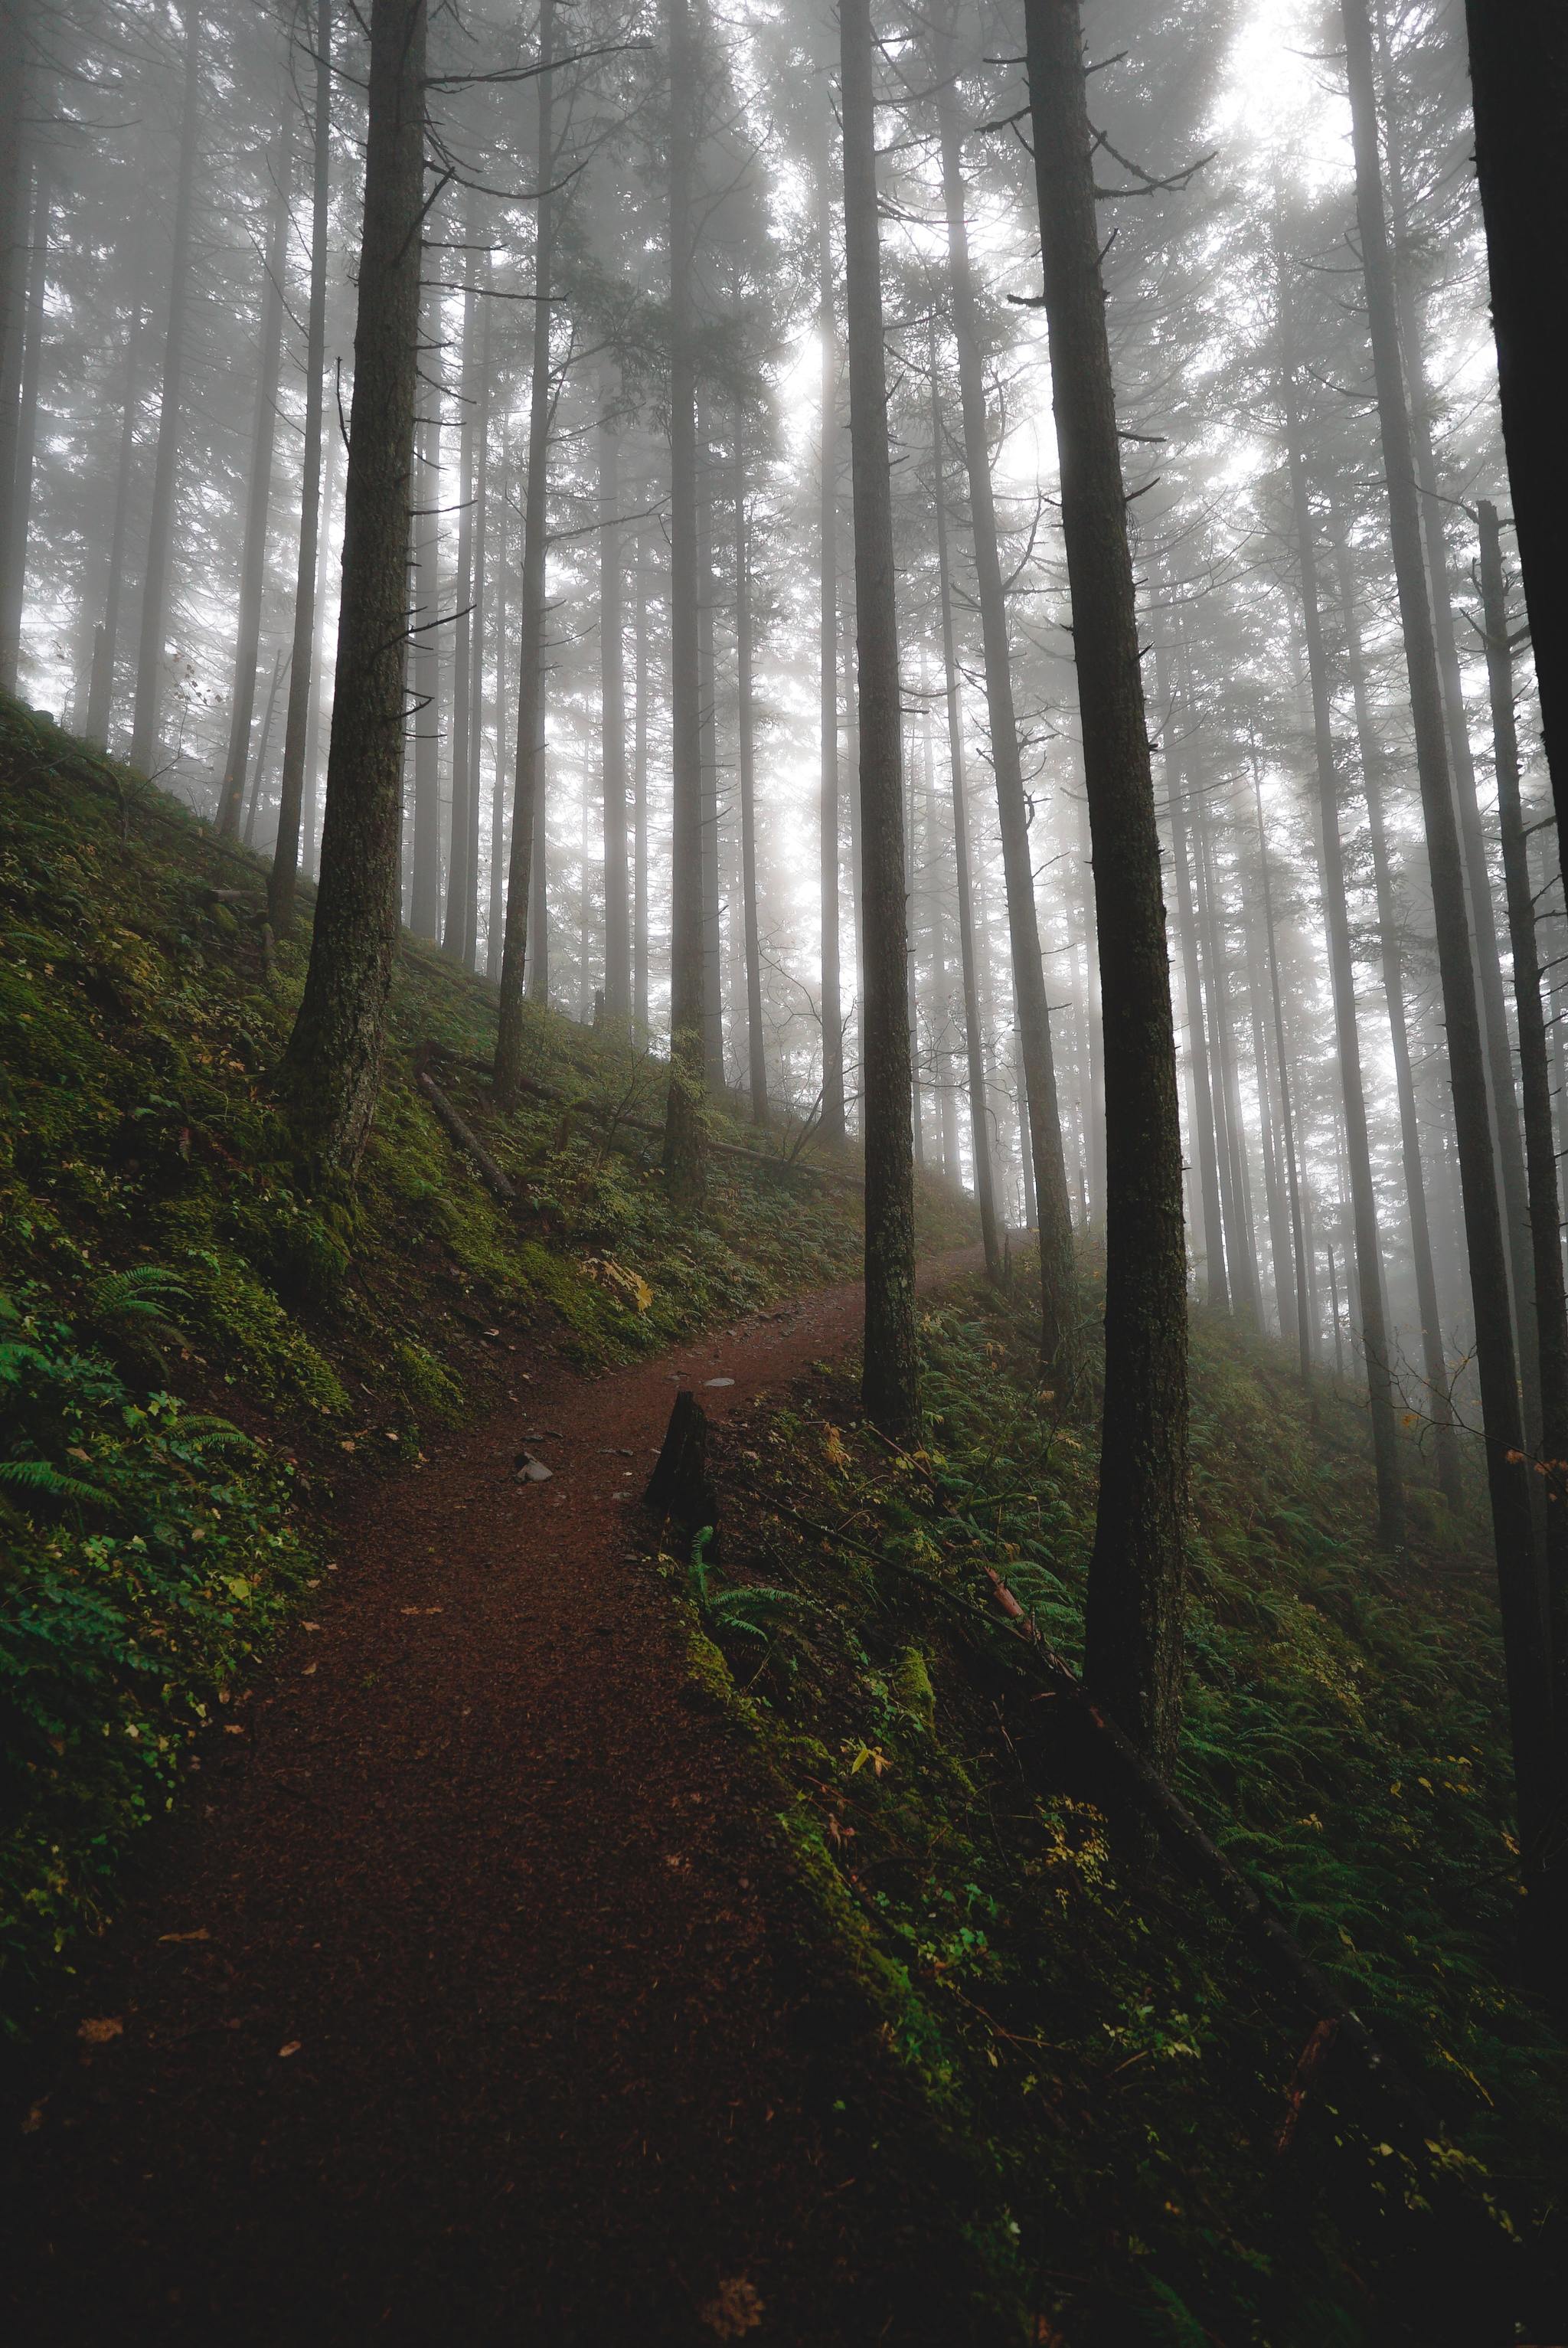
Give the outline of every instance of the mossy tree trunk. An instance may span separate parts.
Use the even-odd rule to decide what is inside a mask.
[[[353,1173],[366,1143],[378,1096],[386,1002],[397,944],[407,627],[407,559],[422,252],[427,0],[374,0],[371,15],[365,189],[344,526],[342,603],[316,920],[304,993],[280,1076],[311,1157],[322,1170]]]

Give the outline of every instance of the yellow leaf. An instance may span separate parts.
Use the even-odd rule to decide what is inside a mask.
[[[721,2339],[735,2339],[761,2326],[764,2303],[747,2278],[740,2277],[722,2280],[718,2284],[713,2298],[699,2310],[699,2320]]]
[[[85,2018],[78,2025],[77,2037],[86,2044],[92,2045],[106,2044],[123,2034],[123,2021],[118,2017]]]
[[[296,2040],[292,2040],[282,2044],[279,2050],[280,2058],[291,2056],[300,2051],[302,2042]]]

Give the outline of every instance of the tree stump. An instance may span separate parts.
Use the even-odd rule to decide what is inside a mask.
[[[709,1422],[694,1394],[684,1389],[676,1395],[662,1447],[645,1492],[645,1500],[690,1531],[716,1524],[716,1498],[707,1468],[707,1443]]]

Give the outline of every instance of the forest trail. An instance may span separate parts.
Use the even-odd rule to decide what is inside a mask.
[[[72,2050],[24,2137],[6,2204],[38,2261],[16,2308],[28,2348],[101,2338],[267,2343],[705,2342],[753,2333],[760,2343],[955,2342],[970,2337],[937,2222],[940,2163],[912,2184],[876,2136],[908,2139],[909,2114],[868,2043],[866,2009],[799,1956],[798,1893],[767,1851],[770,1787],[743,1739],[691,1698],[682,1628],[646,1553],[651,1526],[637,1505],[679,1385],[692,1385],[714,1416],[854,1344],[863,1309],[859,1286],[833,1289],[600,1379],[541,1366],[519,1401],[445,1443],[427,1468],[364,1491],[304,1624],[204,1748],[205,1772],[82,1982],[81,2019],[123,2025]],[[980,1266],[971,1248],[927,1262],[925,1288]],[[519,1481],[513,1459],[526,1438],[553,1476]]]

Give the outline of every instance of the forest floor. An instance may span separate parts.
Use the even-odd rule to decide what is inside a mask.
[[[640,1497],[678,1386],[691,1383],[716,1416],[854,1345],[861,1293],[835,1288],[598,1380],[543,1365],[528,1396],[434,1447],[427,1468],[366,1493],[313,1604],[209,1742],[203,1790],[155,1840],[113,1931],[82,1961],[70,2018],[42,2064],[5,2197],[28,2271],[13,2262],[5,2291],[29,2348],[102,2338],[246,2342],[695,2342],[745,2334],[810,2343],[989,2339],[960,2230],[964,2185],[936,2147],[864,2001],[776,1847],[777,1787],[690,1670],[687,1623],[657,1570],[659,1540]],[[926,1285],[974,1268],[972,1249],[927,1262]],[[513,1467],[525,1442],[553,1471],[528,1482]]]

